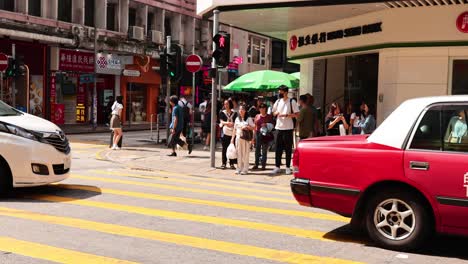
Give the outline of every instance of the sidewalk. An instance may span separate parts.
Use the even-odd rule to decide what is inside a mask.
[[[189,156],[188,151],[181,149],[177,151],[178,157],[170,157],[166,156],[172,151],[161,145],[157,145],[152,147],[130,147],[115,151],[110,150],[106,150],[100,153],[100,158],[121,164],[127,164],[130,168],[142,170],[161,171],[165,171],[189,174],[193,175],[226,178],[232,179],[241,178],[249,178],[252,182],[256,182],[285,185],[289,185],[289,181],[292,179],[292,175],[284,175],[280,174],[272,176],[270,173],[273,168],[274,158],[274,152],[270,152],[267,163],[267,170],[250,171],[248,175],[236,175],[234,170],[229,169],[223,170],[219,168],[221,164],[221,148],[217,148],[215,164],[217,168],[211,168],[210,150],[204,151],[198,146]],[[254,162],[254,152],[252,151],[250,155],[251,168]]]
[[[99,124],[94,130],[91,124],[73,124],[71,125],[59,125],[60,128],[64,131],[66,135],[80,134],[101,133],[109,133],[110,129],[109,126]],[[150,130],[150,123],[146,123],[144,124],[140,124],[124,125],[123,127],[123,131],[137,131]],[[156,127],[153,123],[154,126],[153,129],[156,129]],[[160,127],[161,130],[164,127]]]

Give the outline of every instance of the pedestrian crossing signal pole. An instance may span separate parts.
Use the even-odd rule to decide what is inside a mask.
[[[169,110],[170,108],[170,102],[169,102],[171,87],[171,78],[170,74],[167,74],[166,75],[166,101],[167,99],[166,106],[166,112],[167,116],[166,127],[166,143],[169,144],[170,133],[170,129],[169,126],[171,122],[171,115]],[[170,54],[171,50],[171,36],[167,36],[167,39],[165,53],[164,59],[167,60],[167,55],[168,51]],[[167,70],[167,73],[171,71]],[[167,66],[167,61],[165,63]]]
[[[211,114],[211,118],[210,149],[211,167],[215,169],[215,161],[216,139],[216,120],[217,114],[216,116],[217,110],[217,93],[216,76],[212,76],[212,95],[211,102],[212,100],[211,107],[212,107]],[[219,10],[213,10],[213,37],[217,35],[219,30]],[[212,68],[217,70],[217,61],[213,56],[212,61]],[[213,52],[215,52],[217,47],[213,41]]]

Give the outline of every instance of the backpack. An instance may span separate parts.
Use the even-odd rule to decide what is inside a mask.
[[[184,124],[186,124],[190,123],[191,119],[190,114],[190,110],[188,106],[188,102],[186,103],[182,102],[183,105],[182,110],[183,114],[183,118]]]

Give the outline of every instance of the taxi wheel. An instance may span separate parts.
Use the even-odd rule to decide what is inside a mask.
[[[370,199],[366,212],[366,227],[368,234],[372,240],[382,247],[394,250],[405,251],[415,249],[422,245],[432,233],[433,225],[432,217],[428,211],[424,206],[424,201],[418,196],[402,190],[394,188],[383,190]]]

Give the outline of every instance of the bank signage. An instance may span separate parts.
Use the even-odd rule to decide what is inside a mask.
[[[121,57],[117,55],[113,54],[105,53],[98,53],[96,56],[96,69],[97,73],[104,74],[116,75],[120,75],[122,71],[124,63]]]
[[[329,41],[346,38],[354,37],[363,35],[375,33],[382,32],[382,22],[375,23],[361,26],[360,26],[337,30],[329,32],[323,32],[310,34],[299,36],[293,35],[290,39],[290,49],[294,51],[298,48],[309,45],[315,45]]]
[[[456,23],[457,28],[460,32],[464,33],[468,33],[468,12],[464,12],[458,16]]]

